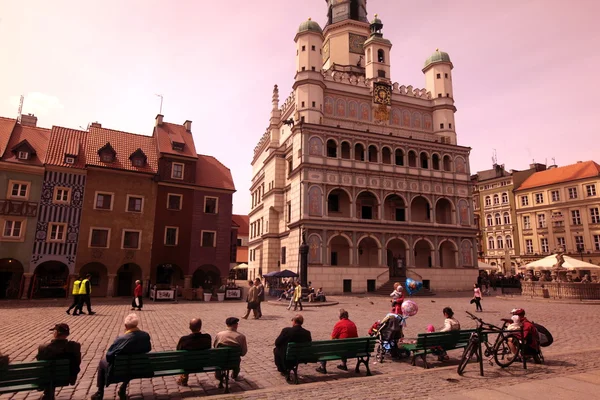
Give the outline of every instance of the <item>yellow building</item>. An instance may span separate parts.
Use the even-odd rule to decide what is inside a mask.
[[[421,280],[433,290],[459,290],[471,287],[477,276],[475,245],[476,230],[473,221],[468,157],[471,148],[457,145],[454,116],[455,111],[452,81],[453,65],[448,54],[437,50],[426,60],[423,70],[426,88],[421,90],[391,81],[391,42],[383,37],[381,20],[376,15],[370,24],[367,20],[366,0],[329,1],[328,20],[324,30],[311,19],[301,24],[295,39],[297,53],[295,81],[291,95],[280,105],[278,87],[273,92],[270,124],[253,152],[252,207],[250,213],[249,278],[284,269],[298,270],[302,230],[309,246],[308,280],[328,293],[373,291],[392,280],[402,280],[407,276]]]
[[[520,245],[523,250],[523,262],[527,263],[552,253],[558,247],[565,248],[566,254],[600,265],[600,165],[592,161],[586,161],[558,168],[554,167],[542,172],[537,172],[524,181],[515,191],[518,223],[521,234]]]
[[[480,229],[479,246],[479,258],[484,262],[505,274],[511,274],[516,273],[517,266],[522,263],[521,258],[522,249],[520,245],[516,214],[516,205],[513,190],[518,187],[530,176],[537,171],[545,170],[546,166],[542,164],[531,164],[528,170],[520,171],[512,170],[506,171],[503,165],[495,164],[492,169],[477,172],[472,178],[474,186],[474,198],[475,220]]]

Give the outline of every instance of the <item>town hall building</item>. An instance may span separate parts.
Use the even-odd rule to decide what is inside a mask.
[[[477,230],[473,222],[472,197],[470,187],[469,148],[457,145],[452,74],[453,65],[447,53],[437,50],[426,60],[422,71],[425,77],[424,90],[392,81],[391,56],[392,44],[383,34],[383,22],[377,16],[368,23],[366,0],[329,0],[327,21],[324,28],[310,18],[301,24],[296,35],[296,75],[291,94],[281,104],[278,86],[274,87],[269,125],[254,150],[251,195],[249,254],[249,279],[283,269],[299,272],[299,247],[304,239],[309,247],[308,262],[308,280],[328,293],[375,291],[387,283],[408,277],[421,281],[432,290],[460,290],[472,287],[477,275],[476,240]]]

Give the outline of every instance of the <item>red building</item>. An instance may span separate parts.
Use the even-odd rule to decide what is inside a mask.
[[[191,130],[191,120],[181,125],[164,122],[162,115],[157,115],[154,134],[159,154],[158,171],[156,178],[158,189],[151,263],[152,267],[151,283],[168,286],[175,285],[208,289],[218,286],[227,278],[230,266],[232,207],[232,196],[235,191],[231,171],[213,157],[197,154],[195,148]]]

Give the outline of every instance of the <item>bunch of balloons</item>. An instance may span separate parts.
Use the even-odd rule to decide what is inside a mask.
[[[422,289],[423,285],[424,284],[420,281],[416,281],[410,278],[407,278],[405,284],[406,290],[409,295],[410,296]]]
[[[405,317],[411,317],[417,314],[418,310],[418,306],[417,305],[414,301],[410,300],[404,300],[401,307],[402,315]]]

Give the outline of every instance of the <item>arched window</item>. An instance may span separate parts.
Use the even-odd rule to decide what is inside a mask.
[[[387,147],[383,147],[382,152],[382,163],[386,164],[390,164],[392,163],[391,158],[391,149]]]
[[[378,162],[378,150],[376,146],[372,145],[371,144],[368,148],[368,161],[371,162]]]
[[[503,204],[507,204],[509,202],[508,193],[502,193],[502,202]]]
[[[378,62],[381,63],[385,63],[385,55],[384,50],[380,49],[379,48],[377,55],[378,53]]]
[[[489,213],[486,217],[486,226],[491,226],[493,225],[493,221],[491,213],[490,215]]]
[[[503,249],[504,247],[503,238],[500,236],[498,236],[497,239],[497,248],[499,249]]]
[[[506,236],[506,247],[510,249],[514,248],[513,247],[513,243],[512,238],[509,234],[509,236]]]
[[[370,63],[371,61],[371,51],[370,47],[367,51],[367,63]]]
[[[415,152],[411,150],[411,151],[408,152],[408,163],[409,167],[417,167],[417,157]]]
[[[438,155],[437,154],[433,154],[432,157],[432,168],[435,170],[440,170],[440,159]]]
[[[402,150],[400,149],[396,149],[395,152],[395,165],[402,166],[404,165],[404,154]]]
[[[495,205],[499,205],[500,203],[499,197],[496,193],[493,197],[493,204]]]
[[[430,168],[429,167],[429,158],[427,153],[423,152],[420,155],[421,168],[426,169]]]
[[[491,198],[490,196],[486,196],[485,199],[485,206],[487,207],[491,206]]]
[[[494,216],[495,221],[495,225],[502,225],[502,221],[501,216],[499,213],[496,213]]]
[[[351,157],[351,147],[349,143],[344,141],[341,145],[341,158],[344,159],[350,159]]]
[[[506,225],[510,225],[511,223],[511,221],[510,214],[507,212],[506,211],[503,215],[504,223]]]
[[[450,172],[452,167],[451,166],[451,160],[449,156],[447,154],[443,159],[443,165],[444,171],[446,171]]]
[[[495,242],[493,237],[489,237],[488,240],[488,249],[489,249],[493,250],[495,247]]]
[[[327,157],[336,158],[337,158],[337,144],[334,140],[330,139],[327,142]]]

